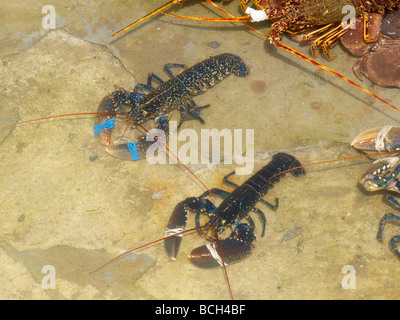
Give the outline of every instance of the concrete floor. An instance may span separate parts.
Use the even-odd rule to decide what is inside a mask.
[[[251,70],[247,78],[231,76],[195,99],[198,105],[212,104],[210,108],[203,111],[204,126],[195,121],[186,121],[181,128],[202,129],[255,129],[255,169],[261,168],[277,150],[294,154],[304,164],[359,155],[349,144],[358,133],[369,128],[385,125],[398,125],[398,112],[340,79],[270,45],[263,37],[238,24],[188,21],[160,15],[113,40],[109,35],[166,2],[157,0],[143,2],[53,1],[57,16],[57,30],[42,30],[44,1],[16,1],[4,5],[0,28],[0,72],[0,127],[21,121],[54,115],[96,111],[99,101],[117,86],[132,89],[138,81],[145,82],[150,71],[168,79],[161,66],[171,62],[192,65],[218,53],[231,52],[241,57]],[[205,188],[179,165],[150,165],[147,161],[129,162],[110,157],[94,138],[92,133],[93,115],[52,119],[5,129],[0,132],[0,182],[3,187],[0,197],[0,299],[230,299],[228,288],[222,269],[202,270],[190,264],[186,257],[191,249],[205,242],[193,235],[184,236],[179,259],[171,261],[160,244],[144,249],[93,274],[88,274],[119,253],[161,237],[175,205],[187,197],[200,195]],[[280,207],[276,213],[260,206],[267,216],[266,237],[260,238],[260,220],[254,216],[258,243],[253,255],[243,262],[227,267],[229,279],[235,299],[399,299],[399,262],[387,246],[390,236],[400,233],[397,226],[388,226],[383,244],[376,240],[377,227],[382,215],[392,209],[382,201],[383,193],[367,194],[357,183],[372,162],[368,158],[309,167],[305,177],[287,176],[272,189],[264,199],[280,198]],[[231,188],[222,184],[222,177],[237,165],[190,165],[207,187]],[[316,59],[360,84],[352,72],[355,59],[338,46],[332,50],[337,59],[329,62],[322,56]],[[200,1],[188,0],[181,9],[172,7],[169,12],[177,14],[215,17],[216,10]],[[400,107],[398,89],[379,88],[366,80],[361,84],[390,103]],[[356,289],[344,289],[342,267],[352,265],[356,273]],[[47,265],[55,267],[55,289],[44,289],[42,268]],[[240,15],[238,3],[234,1],[223,8],[236,15]],[[285,43],[309,54],[309,49],[285,38]],[[267,22],[254,25],[266,34],[270,26]],[[138,130],[132,129],[126,134],[131,137],[138,136]],[[172,112],[172,120],[179,120],[179,112]],[[145,125],[150,129],[154,123],[150,121]],[[235,177],[241,183],[246,177]],[[189,227],[195,226],[190,217]]]

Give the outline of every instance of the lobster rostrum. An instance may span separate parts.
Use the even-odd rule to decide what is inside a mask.
[[[196,225],[201,236],[208,236],[210,243],[194,249],[189,256],[189,260],[195,265],[202,268],[210,268],[227,265],[238,262],[248,257],[254,249],[256,238],[254,231],[255,225],[249,214],[251,210],[260,215],[263,224],[262,237],[265,233],[266,220],[263,212],[254,206],[260,201],[272,209],[278,208],[278,199],[274,206],[261,198],[277,183],[287,170],[296,176],[305,174],[305,170],[301,166],[300,162],[293,156],[285,153],[278,153],[273,156],[271,161],[240,186],[227,179],[235,173],[233,172],[224,177],[224,182],[237,188],[231,193],[220,189],[214,188],[204,193],[199,197],[190,197],[179,203],[175,208],[166,229],[164,242],[167,253],[171,259],[176,260],[186,223],[188,210],[196,212]],[[225,200],[217,207],[209,200],[204,198],[211,193],[220,196]],[[218,235],[228,228],[232,228],[232,232],[228,238],[222,240],[218,240]],[[200,217],[203,213],[210,219],[202,228],[200,225]],[[248,220],[248,224],[240,221],[244,219]]]
[[[165,132],[165,141],[169,135],[169,125],[166,114],[178,108],[181,114],[181,119],[179,126],[188,118],[194,118],[203,123],[204,121],[200,116],[200,110],[208,106],[200,107],[190,98],[205,91],[232,73],[242,77],[248,75],[248,68],[239,56],[229,53],[224,53],[209,58],[189,68],[174,76],[169,68],[173,66],[184,67],[184,65],[170,64],[164,66],[165,71],[173,78],[165,82],[153,73],[149,74],[147,84],[138,84],[133,91],[119,89],[104,97],[98,106],[98,114],[95,119],[94,133],[100,143],[107,146],[111,143],[115,125],[116,114],[120,112],[122,105],[130,107],[128,114],[135,124],[141,124],[154,117],[156,128]],[[144,134],[136,142],[110,146],[106,149],[109,154],[115,157],[126,160],[138,160],[146,156],[146,152],[154,142],[153,137],[147,140]],[[161,83],[157,88],[153,88],[151,84],[153,78]],[[141,87],[150,91],[147,95],[140,92]]]
[[[375,150],[380,152],[389,151],[395,152],[393,156],[388,157],[376,160],[373,164],[361,178],[359,183],[368,191],[388,190],[384,197],[388,201],[398,210],[400,210],[400,201],[393,196],[388,192],[400,193],[400,127],[384,126],[385,127],[370,129],[361,133],[353,141],[351,145],[357,149],[370,151]],[[386,224],[389,223],[400,224],[400,215],[388,213],[383,216],[380,222],[377,237],[378,241],[382,241],[383,232]],[[400,252],[398,246],[400,242],[400,235],[394,235],[390,241],[390,247],[400,260]]]

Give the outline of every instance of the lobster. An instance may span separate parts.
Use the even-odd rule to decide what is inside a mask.
[[[278,153],[273,156],[271,161],[247,180],[240,186],[227,179],[235,173],[233,172],[225,176],[223,181],[237,188],[232,193],[216,188],[206,191],[199,197],[190,197],[178,203],[171,216],[165,232],[165,248],[170,258],[176,260],[187,219],[187,211],[196,211],[196,225],[200,234],[207,237],[212,243],[194,249],[189,256],[189,260],[195,265],[202,268],[210,268],[232,264],[247,258],[253,251],[256,241],[254,231],[255,225],[249,214],[252,210],[261,216],[263,227],[261,236],[265,235],[266,219],[264,213],[255,207],[256,203],[260,201],[272,209],[278,209],[278,199],[274,205],[262,199],[262,198],[285,173],[289,171],[296,177],[306,173],[300,162],[293,156],[285,153]],[[203,198],[211,193],[220,196],[225,200],[217,207],[209,200]],[[218,240],[218,235],[228,228],[232,228],[232,232],[228,238],[222,240]],[[210,219],[204,226],[200,227],[199,219],[202,213]],[[249,225],[240,221],[247,218]],[[202,233],[204,228],[207,233]]]
[[[155,117],[156,128],[164,131],[166,141],[169,135],[169,123],[166,114],[178,108],[181,113],[181,119],[178,128],[188,116],[197,119],[204,124],[204,120],[200,116],[200,110],[208,106],[199,107],[189,98],[205,91],[210,87],[221,81],[232,73],[244,78],[248,73],[247,67],[240,57],[229,53],[224,53],[209,58],[189,68],[174,76],[168,67],[175,66],[185,67],[184,65],[174,64],[168,64],[163,67],[172,78],[165,82],[153,73],[149,75],[147,84],[138,84],[133,91],[119,89],[104,97],[98,107],[98,113],[95,119],[94,133],[100,143],[107,146],[111,143],[115,125],[116,114],[120,112],[122,105],[130,107],[128,115],[137,125]],[[115,157],[126,160],[138,160],[146,156],[147,151],[154,142],[153,139],[146,139],[147,135],[142,135],[136,142],[110,146],[106,149],[109,154]],[[155,90],[151,85],[152,78],[161,83]],[[151,91],[146,95],[138,91],[141,87]]]
[[[302,165],[294,156],[284,153],[278,153],[273,156],[271,161],[247,180],[240,186],[228,179],[235,173],[233,172],[225,176],[223,181],[237,188],[231,193],[221,189],[215,188],[205,192],[200,197],[190,197],[177,204],[169,220],[165,233],[165,237],[151,242],[126,252],[110,260],[92,272],[94,273],[108,265],[112,262],[138,250],[163,240],[167,254],[172,260],[176,260],[183,234],[189,232],[197,230],[201,236],[206,237],[211,243],[193,249],[189,258],[193,265],[202,268],[214,268],[219,266],[224,268],[228,265],[239,262],[249,257],[255,248],[256,238],[254,233],[255,225],[249,214],[251,210],[260,215],[263,225],[262,237],[265,233],[266,221],[264,213],[254,206],[260,201],[273,210],[277,210],[278,204],[277,198],[274,205],[262,199],[262,198],[286,172],[290,172],[295,176],[305,175],[305,171]],[[188,211],[195,211],[196,228],[185,230]],[[214,194],[224,199],[217,208],[210,200],[204,198],[210,194]],[[228,228],[232,229],[230,236],[220,240],[218,235],[222,233]],[[210,220],[201,227],[200,223],[200,217],[203,213]],[[244,219],[248,220],[248,224],[240,221]],[[230,291],[233,299],[232,291]]]
[[[352,146],[360,150],[376,150],[380,152],[388,151],[396,153],[392,156],[376,160],[363,176],[360,180],[360,184],[368,191],[372,192],[380,190],[385,190],[400,193],[400,127],[384,126],[384,127],[367,130],[359,134],[352,142]],[[387,223],[400,224],[400,216],[392,213],[386,213],[381,219],[377,235],[377,238],[381,243],[385,226]],[[390,246],[396,255],[400,260],[400,253],[398,245],[400,242],[400,235],[394,235],[390,241]],[[400,210],[400,202],[393,196],[387,192],[384,197],[389,202],[398,210]]]

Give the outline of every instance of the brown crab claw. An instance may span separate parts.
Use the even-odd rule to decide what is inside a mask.
[[[361,133],[356,137],[354,139],[351,144],[356,149],[364,150],[393,151],[400,150],[400,127],[385,126],[367,130]]]
[[[241,241],[240,240],[228,238],[223,240],[213,242],[199,247],[194,249],[189,256],[189,261],[198,267],[203,268],[212,268],[225,265],[236,263],[245,259],[251,254],[254,248],[254,244],[248,245]],[[218,245],[219,242],[220,247]]]
[[[111,114],[106,114],[116,112],[116,108],[112,100],[109,95],[104,97],[100,103],[97,111],[98,113],[95,118],[94,129],[94,133],[99,143],[104,145],[108,145],[111,143],[113,134],[115,127],[115,115]]]

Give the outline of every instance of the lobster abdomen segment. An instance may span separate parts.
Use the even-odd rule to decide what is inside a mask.
[[[294,156],[284,153],[278,153],[273,156],[271,161],[247,180],[240,186],[233,191],[218,207],[215,213],[216,219],[226,221],[226,224],[231,224],[246,217],[255,205],[268,191],[277,182],[284,176],[283,172],[294,168],[298,168],[290,172],[296,176],[306,173],[302,167],[301,169],[301,164]]]

